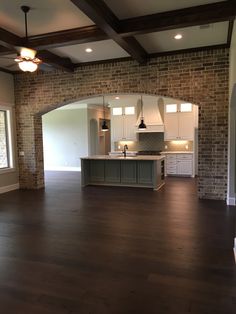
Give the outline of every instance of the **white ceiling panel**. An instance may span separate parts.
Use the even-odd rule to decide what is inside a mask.
[[[106,3],[117,17],[121,19],[130,18],[140,16],[157,13],[162,12],[175,10],[190,7],[201,5],[209,4],[210,3],[220,2],[223,0],[162,0],[118,0],[105,0]]]
[[[151,33],[142,35],[137,35],[136,38],[145,49],[149,53],[161,52],[191,48],[222,44],[226,43],[227,39],[228,27],[228,22],[221,22],[219,23],[210,24],[208,28],[196,26],[173,30],[158,32]],[[174,39],[175,34],[181,34],[183,37],[179,40]]]
[[[1,27],[20,36],[24,36],[24,15],[20,8],[22,4],[32,7],[28,15],[28,21],[29,35],[33,35],[57,31],[67,29],[86,26],[94,24],[91,20],[78,9],[71,1],[65,0],[24,0],[26,1],[18,0],[0,0],[0,15]]]
[[[89,62],[109,59],[120,58],[129,56],[126,51],[125,51],[118,45],[112,40],[103,40],[105,41],[100,41],[94,42],[87,44],[82,44],[63,47],[58,48],[50,49],[50,51],[55,53],[60,56],[66,56],[71,58],[72,62],[76,63],[85,62]],[[85,51],[86,48],[90,48],[93,50],[90,54]]]

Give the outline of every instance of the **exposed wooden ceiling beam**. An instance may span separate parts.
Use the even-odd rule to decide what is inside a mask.
[[[236,0],[230,0],[226,1],[204,5],[166,12],[149,15],[133,18],[122,20],[120,21],[120,25],[119,34],[123,36],[131,36],[148,33],[174,29],[186,27],[195,26],[224,21],[235,18],[236,12]]]
[[[0,53],[1,55],[6,54],[16,53],[17,51],[17,47],[19,47],[24,46],[25,42],[25,39],[18,36],[1,28],[0,29]],[[43,62],[47,63],[51,65],[55,68],[63,69],[65,71],[69,71],[69,72],[73,71],[74,67],[74,66],[70,59],[68,58],[62,58],[57,55],[45,50],[41,51],[37,51],[37,56],[43,60]]]
[[[18,36],[2,28],[0,28],[0,45],[10,50],[15,50],[15,46],[22,46],[23,40]]]
[[[119,34],[120,24],[119,20],[102,0],[71,0],[74,4],[92,20],[98,27],[119,45],[128,53],[135,59],[140,63],[144,63],[147,58],[147,54],[143,47],[139,43],[135,38],[130,37],[124,38]]]
[[[231,42],[233,30],[234,24],[234,19],[230,19],[232,20],[229,20],[228,32],[227,39],[227,43],[229,47],[231,46]]]
[[[114,37],[118,34],[123,37],[157,31],[161,31],[190,26],[193,26],[230,20],[234,19],[236,12],[236,3],[234,6],[235,1],[231,0],[227,1],[183,9],[134,18],[121,20],[119,21],[112,13],[108,21],[112,21],[115,31]],[[29,37],[30,47],[38,49],[48,49],[52,48],[85,43],[109,39],[110,37],[96,25],[92,25],[84,27],[37,35]],[[0,48],[0,56],[2,52]]]
[[[97,41],[109,39],[109,37],[100,29],[95,25],[88,26],[72,29],[49,33],[32,36],[29,37],[29,44],[32,48],[45,49],[58,47],[79,44],[87,43]]]
[[[49,51],[45,50],[41,50],[37,52],[37,57],[38,57],[43,60],[43,62],[52,66],[55,68],[67,71],[68,72],[73,72],[74,68],[74,64],[71,62],[70,58],[62,57],[59,56]]]

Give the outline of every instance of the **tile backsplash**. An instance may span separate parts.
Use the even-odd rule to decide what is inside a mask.
[[[191,141],[164,141],[164,133],[139,133],[138,135],[137,142],[125,141],[115,142],[115,150],[119,150],[119,146],[120,146],[122,150],[124,144],[128,145],[129,150],[134,151],[159,151],[157,150],[166,151],[192,151],[193,149],[193,142]]]

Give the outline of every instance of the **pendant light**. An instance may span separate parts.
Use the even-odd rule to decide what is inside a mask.
[[[143,103],[142,94],[141,97],[141,121],[138,127],[139,130],[143,130],[147,128],[145,122],[144,124],[143,109]]]
[[[106,122],[105,115],[105,98],[103,95],[103,121],[101,129],[101,131],[104,131],[105,132],[109,130],[109,129]]]

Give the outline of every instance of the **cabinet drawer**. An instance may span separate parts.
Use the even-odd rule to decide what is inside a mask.
[[[167,162],[172,161],[176,161],[176,155],[174,154],[172,155],[168,154],[167,157]]]
[[[171,170],[167,169],[166,173],[169,174],[177,174],[176,172],[176,168],[175,170]]]
[[[193,155],[191,154],[180,154],[177,156],[177,160],[192,160],[193,159]]]
[[[176,167],[177,166],[177,162],[170,162],[166,163],[166,165],[167,168],[173,167]]]
[[[167,168],[166,171],[167,173],[171,172],[175,172],[176,174],[177,170],[177,167],[169,167],[171,168]]]

